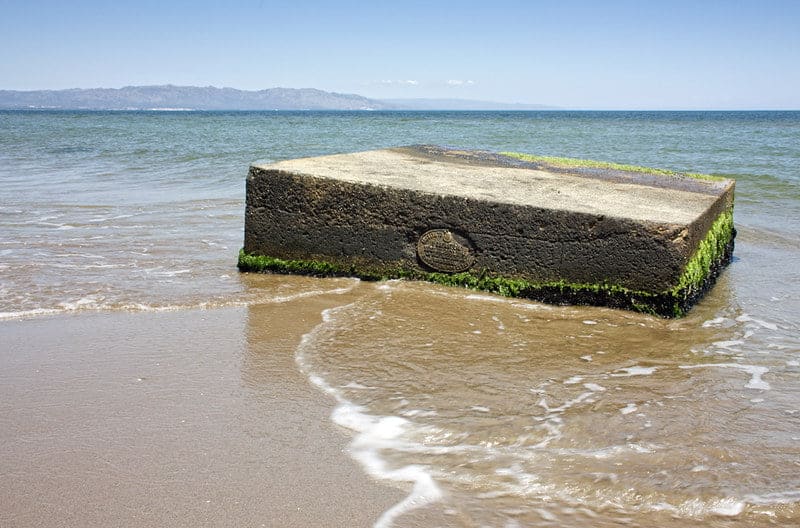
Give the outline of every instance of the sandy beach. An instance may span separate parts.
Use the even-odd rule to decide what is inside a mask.
[[[383,511],[406,496],[403,492],[371,481],[345,451],[350,438],[328,419],[334,402],[309,383],[295,367],[293,352],[302,335],[318,324],[320,311],[332,304],[330,296],[252,307],[148,313],[95,313],[1,322],[4,344],[0,358],[0,442],[4,456],[0,464],[0,525],[8,527],[35,526],[284,526],[371,526]]]

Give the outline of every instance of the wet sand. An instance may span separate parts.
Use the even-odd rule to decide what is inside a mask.
[[[0,358],[0,526],[116,526],[372,526],[382,512],[405,497],[404,492],[370,480],[345,451],[350,437],[328,419],[335,402],[309,383],[295,366],[293,353],[302,336],[320,322],[320,311],[341,302],[331,295],[282,303],[230,308],[152,313],[86,313],[0,323],[3,344]]]

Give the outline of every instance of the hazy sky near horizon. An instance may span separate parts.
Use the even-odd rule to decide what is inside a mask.
[[[375,1],[269,1],[80,1],[0,0],[0,89],[27,90],[162,84],[213,86],[254,90],[273,87],[312,88],[383,98],[457,98],[541,104],[580,109],[800,109],[800,0],[609,0]]]

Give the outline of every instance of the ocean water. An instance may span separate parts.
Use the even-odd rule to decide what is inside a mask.
[[[295,367],[337,403],[331,418],[351,435],[350,452],[368,474],[408,490],[408,498],[376,519],[376,526],[402,526],[412,509],[435,511],[453,526],[746,526],[800,525],[800,112],[35,112],[0,112],[0,337],[3,322],[104,311],[173,311],[230,306],[256,307],[334,291],[342,304],[323,313],[323,322],[296,344]],[[593,159],[720,175],[736,179],[736,248],[733,261],[710,294],[685,319],[667,320],[601,308],[552,306],[425,284],[404,282],[366,283],[348,279],[296,279],[238,274],[234,264],[243,239],[244,183],[249,163],[420,143]]]

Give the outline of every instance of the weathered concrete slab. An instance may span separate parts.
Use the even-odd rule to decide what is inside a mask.
[[[517,157],[478,151],[462,151],[429,146],[418,146],[290,160],[251,167],[248,178],[244,245],[239,268],[328,275],[351,275],[369,279],[402,278],[432,280],[552,302],[609,305],[671,316],[683,314],[714,281],[721,268],[731,260],[734,233],[732,217],[734,181],[609,164],[552,158]]]

